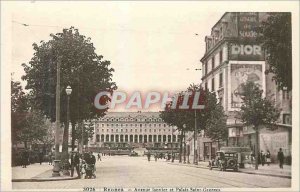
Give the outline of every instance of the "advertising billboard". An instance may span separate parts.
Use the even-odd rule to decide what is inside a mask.
[[[260,44],[254,43],[244,43],[238,42],[240,43],[230,43],[229,46],[229,60],[250,61],[264,61],[264,52]]]
[[[260,89],[264,89],[263,84],[263,73],[262,64],[231,64],[230,71],[231,91],[230,89],[231,103],[231,108],[240,108],[241,106],[242,100],[240,96],[242,92],[242,84],[246,83],[247,81],[251,81],[256,83],[260,88]]]
[[[239,12],[238,15],[238,34],[240,39],[245,40],[254,40],[256,39],[258,35],[257,30],[258,25],[259,27],[259,16],[257,12]]]

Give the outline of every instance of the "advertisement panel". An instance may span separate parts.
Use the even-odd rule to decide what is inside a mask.
[[[241,106],[242,100],[240,96],[242,92],[242,84],[247,83],[245,82],[250,81],[255,82],[261,89],[265,88],[262,86],[263,82],[262,78],[263,76],[263,72],[262,65],[260,64],[231,64],[230,71],[231,91],[230,89],[231,101],[231,108],[240,108]]]
[[[277,153],[279,150],[281,147],[284,153],[285,154],[289,154],[289,146],[288,142],[289,140],[288,136],[288,132],[282,132],[278,133],[261,133],[260,136],[260,149],[264,151],[270,150],[271,154],[277,154]]]
[[[264,52],[261,46],[262,45],[260,45],[256,43],[230,43],[229,46],[229,60],[249,61],[263,61],[264,59]]]
[[[258,35],[257,30],[258,25],[259,27],[259,17],[258,12],[239,12],[238,15],[238,34],[240,39],[247,40],[254,40],[256,39]]]

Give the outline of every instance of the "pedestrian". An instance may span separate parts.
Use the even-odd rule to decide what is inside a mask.
[[[261,163],[263,167],[265,163],[265,155],[263,151],[264,150],[261,150],[260,157]]]
[[[271,155],[269,150],[267,150],[266,157],[266,162],[268,166],[270,165],[271,161]]]
[[[78,178],[80,178],[80,176],[81,176],[79,167],[80,161],[78,153],[74,151],[72,151],[71,158],[71,177],[73,177],[74,173],[74,167],[76,170]]]
[[[48,165],[52,165],[52,153],[51,150],[48,154],[47,161],[48,159]]]
[[[88,178],[91,178],[92,176],[95,178],[96,178],[95,171],[96,171],[96,167],[95,166],[96,160],[95,156],[94,156],[92,151],[90,151],[88,157],[87,155],[86,161],[87,165],[92,167],[91,173],[90,171],[88,175],[88,173],[86,174]]]
[[[154,156],[155,157],[155,161],[157,161],[158,155],[156,152]]]
[[[151,155],[149,151],[147,154],[148,162],[150,162]]]
[[[101,156],[99,152],[98,155],[98,161],[101,161]]]
[[[167,161],[170,161],[171,157],[171,155],[168,151],[167,157]]]
[[[279,162],[279,166],[282,170],[283,169],[284,155],[282,151],[282,148],[280,148],[278,153],[277,158]]]
[[[255,164],[255,156],[252,150],[251,152],[251,156],[250,154],[251,161],[251,165],[254,166]]]
[[[39,155],[39,160],[40,166],[42,164],[43,160],[43,153],[44,152],[40,151],[38,157]]]
[[[28,166],[29,160],[29,154],[27,150],[28,149],[25,149],[22,154],[22,168],[26,168],[27,164]]]

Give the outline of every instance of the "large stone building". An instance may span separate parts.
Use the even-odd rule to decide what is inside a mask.
[[[274,103],[282,109],[277,131],[273,131],[263,128],[261,132],[259,141],[261,150],[269,150],[275,159],[278,149],[282,148],[286,156],[290,156],[291,148],[291,93],[284,90],[278,90],[274,81],[272,81],[272,74],[265,75],[265,71],[268,67],[261,45],[257,40],[257,33],[255,29],[261,21],[267,18],[267,13],[241,12],[226,12],[220,19],[211,29],[211,34],[205,37],[206,51],[201,60],[202,64],[202,86],[211,91],[216,93],[217,97],[222,104],[228,117],[227,126],[229,134],[229,146],[248,146],[255,150],[255,137],[253,127],[245,127],[242,123],[236,116],[236,112],[239,111],[242,101],[238,94],[241,90],[241,85],[247,81],[252,81],[259,85],[263,91],[263,95],[270,99],[275,101]],[[211,158],[217,148],[217,144],[211,141],[202,134],[198,136],[200,141],[197,147],[200,152],[200,159]],[[193,145],[193,136],[189,137],[190,145]],[[193,156],[193,146],[191,152]]]
[[[124,148],[128,147],[135,148],[141,147],[150,148],[177,148],[179,139],[177,130],[175,126],[170,126],[163,121],[159,116],[159,112],[142,112],[109,112],[103,117],[95,121],[94,134],[95,132],[93,139],[89,143],[89,147],[94,148],[102,148],[106,147],[113,148]]]

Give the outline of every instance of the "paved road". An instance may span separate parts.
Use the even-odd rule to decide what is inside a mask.
[[[106,156],[102,157],[102,161],[97,163],[96,179],[85,179],[64,181],[34,182],[20,182],[13,183],[13,189],[83,189],[83,187],[93,187],[97,188],[110,187],[177,187],[192,187],[229,188],[241,187],[252,188],[260,188],[271,187],[273,188],[282,187],[286,188],[291,186],[291,179],[244,174],[245,173],[227,172],[222,172],[215,170],[211,171],[207,169],[196,168],[177,165],[174,165],[161,160],[156,163],[153,159],[149,163],[145,157],[110,156]]]

